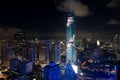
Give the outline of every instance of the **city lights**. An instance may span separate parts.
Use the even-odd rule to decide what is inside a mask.
[[[74,22],[74,18],[72,17],[68,17],[67,22],[67,27],[68,27]]]
[[[101,41],[97,40],[97,44],[99,47],[100,43],[100,42]]]
[[[78,69],[77,65],[72,64],[72,67],[76,74],[78,73]]]
[[[33,80],[37,80],[35,77]]]
[[[12,2],[12,0],[7,1],[1,0],[0,19],[0,80],[58,80],[120,80],[120,4],[120,0],[35,0],[29,1],[30,4],[25,0],[17,2],[19,0]]]
[[[80,75],[83,76],[84,75],[83,72],[80,72]]]

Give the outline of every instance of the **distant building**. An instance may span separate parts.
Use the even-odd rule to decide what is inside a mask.
[[[23,46],[26,45],[26,41],[27,39],[26,34],[20,31],[19,31],[15,33],[14,36],[14,43],[15,51],[16,55],[17,53],[22,51]]]
[[[26,75],[32,72],[33,63],[30,61],[24,60],[26,61],[21,62],[19,68],[19,74],[22,76]]]
[[[28,47],[28,49],[26,55],[26,59],[34,63],[35,61],[36,49],[36,47],[35,46],[32,46]]]
[[[55,62],[59,64],[61,61],[61,43],[60,42],[56,42],[55,45]]]
[[[15,56],[14,52],[14,48],[10,46],[4,46],[2,49],[2,55],[3,65],[8,66],[9,64],[10,59],[14,58]]]
[[[50,47],[50,43],[49,39],[46,39],[45,42],[45,53],[46,53],[45,57],[46,55],[45,59],[47,64],[49,64],[49,61],[50,57],[49,59],[50,55],[50,49],[49,45]]]
[[[49,58],[49,62],[55,62],[55,44],[56,46],[55,42],[52,41],[50,44],[49,48],[50,48]]]
[[[10,67],[9,69],[12,71],[18,71],[20,62],[20,60],[16,58],[14,58],[10,60],[9,68]]]
[[[114,37],[113,46],[114,48],[118,48],[119,42],[119,35],[117,34],[116,33]]]

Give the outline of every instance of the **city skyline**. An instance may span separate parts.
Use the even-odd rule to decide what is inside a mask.
[[[50,33],[59,31],[64,32],[65,32],[66,28],[66,21],[67,15],[70,9],[70,4],[69,6],[70,0],[47,0],[43,1],[43,0],[41,1],[10,1],[4,2],[6,1],[1,1],[1,5],[0,10],[1,11],[0,16],[0,27],[13,27],[18,28],[29,31],[37,31],[41,33]],[[77,25],[76,29],[78,30],[87,31],[110,31],[119,32],[120,27],[120,11],[119,0],[99,0],[101,1],[95,0],[86,0],[88,1],[80,0],[74,0],[73,7],[74,5],[74,12],[76,16]]]

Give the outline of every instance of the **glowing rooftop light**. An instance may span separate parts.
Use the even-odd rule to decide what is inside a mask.
[[[99,47],[100,43],[100,42],[101,41],[97,40],[97,44]]]
[[[61,44],[63,44],[62,40],[60,43]]]
[[[36,80],[36,78],[32,79],[35,80]]]
[[[69,41],[69,42],[73,43],[75,39],[75,33],[70,40]]]
[[[72,67],[75,73],[77,74],[78,72],[78,67],[76,65],[72,64]]]
[[[80,72],[80,75],[83,76],[83,72]]]
[[[69,48],[73,45],[70,43],[68,43],[67,46]]]
[[[74,22],[74,18],[72,17],[68,17],[67,21],[67,25],[68,27]]]
[[[50,43],[53,44],[54,44],[54,42]]]
[[[0,75],[3,75],[1,71],[0,70]]]

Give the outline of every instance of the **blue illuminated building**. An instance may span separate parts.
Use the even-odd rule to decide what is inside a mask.
[[[19,72],[20,76],[23,76],[31,73],[32,71],[33,63],[30,61],[24,60],[26,61],[21,62],[19,68]]]
[[[73,0],[71,0],[71,10],[69,14],[68,13],[67,22],[66,26],[67,24],[66,35],[66,63],[64,76],[64,80],[77,80],[77,72],[76,74],[73,68],[72,65],[73,64],[77,63],[76,62],[76,52],[75,37],[75,25],[76,27],[75,20],[75,16],[73,10]]]
[[[21,62],[18,58],[14,58],[10,60],[10,65],[9,63],[10,67],[9,65],[11,71],[18,71],[20,62]]]
[[[60,77],[61,77],[60,74],[60,69],[59,65],[54,63],[55,62],[51,62],[50,64],[44,67],[44,80],[61,80]]]

